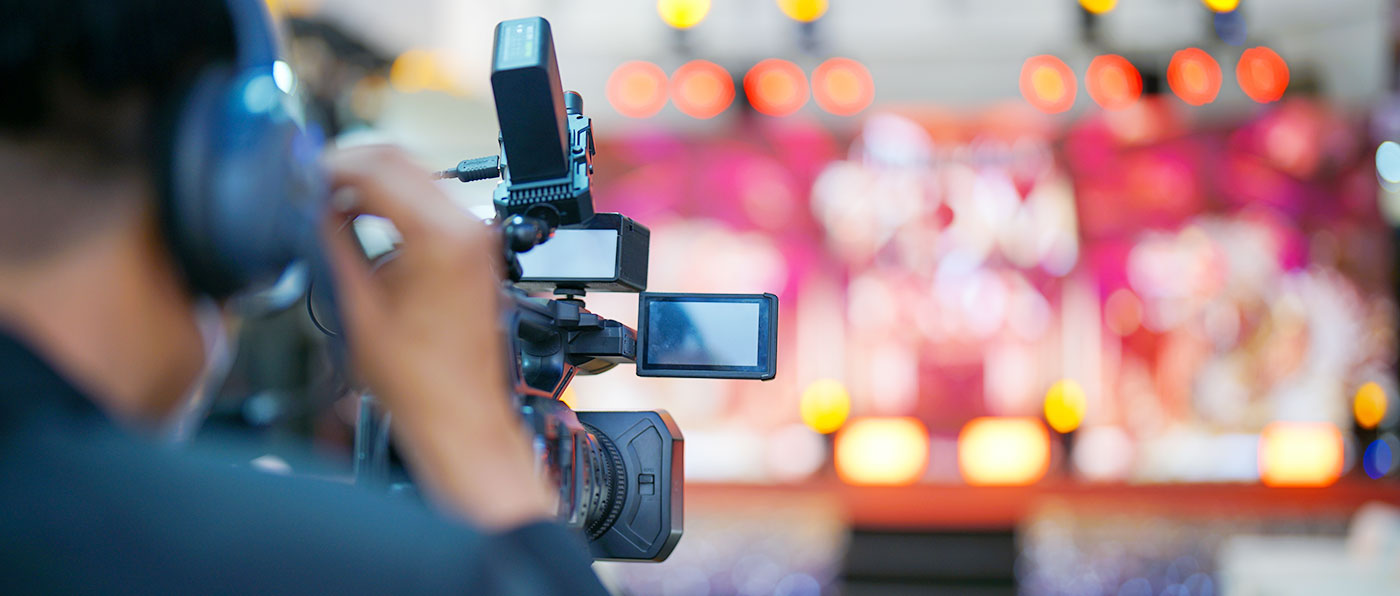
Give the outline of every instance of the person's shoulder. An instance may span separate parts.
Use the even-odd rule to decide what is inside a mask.
[[[4,548],[9,575],[19,567],[42,570],[73,567],[92,577],[31,576],[43,584],[108,580],[143,586],[196,588],[204,581],[217,581],[222,588],[246,591],[447,592],[478,583],[493,538],[418,505],[328,481],[269,474],[231,465],[197,454],[182,453],[98,429],[87,434],[53,433],[33,437],[26,461],[4,464],[7,488],[3,489],[10,515],[0,514],[0,525],[13,548]]]

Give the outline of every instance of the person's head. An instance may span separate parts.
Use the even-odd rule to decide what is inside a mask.
[[[162,159],[159,138],[184,85],[204,66],[235,60],[236,42],[226,0],[0,0],[0,77],[6,91],[0,94],[0,326],[16,331],[92,392],[114,401],[102,405],[124,417],[148,419],[165,415],[204,365],[195,312],[197,302],[168,251],[159,223],[157,165]]]

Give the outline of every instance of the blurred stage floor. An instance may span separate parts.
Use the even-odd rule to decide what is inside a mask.
[[[890,529],[943,529],[968,530],[1012,528],[1040,508],[1064,502],[1078,509],[1099,508],[1116,513],[1136,513],[1209,518],[1246,516],[1264,518],[1282,518],[1332,516],[1347,517],[1366,502],[1381,502],[1400,506],[1400,485],[1345,481],[1326,488],[1277,488],[1254,484],[1093,484],[1047,481],[1027,487],[980,487],[945,485],[919,485],[900,487],[866,487],[827,482],[796,485],[757,485],[692,483],[686,486],[687,505],[708,510],[723,508],[725,502],[745,503],[817,499],[831,503],[851,527]]]

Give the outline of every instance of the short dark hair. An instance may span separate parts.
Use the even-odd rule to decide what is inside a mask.
[[[180,88],[208,63],[236,60],[236,37],[226,0],[0,0],[0,137],[0,158],[8,152],[12,165],[0,164],[0,176],[50,176],[57,171],[68,182],[95,182],[119,172],[129,177],[131,167],[150,170],[161,115],[175,106]],[[59,241],[50,236],[104,208],[101,195],[86,199],[12,196],[0,192],[0,209],[9,221],[0,222],[0,256],[35,251]],[[56,164],[29,172],[13,158],[17,155],[41,164]]]
[[[233,26],[224,0],[0,0],[0,80],[5,81],[6,93],[0,95],[0,129],[16,132],[35,131],[59,117],[55,81],[67,78],[78,84],[76,90],[88,94],[94,100],[112,99],[121,94],[137,92],[156,102],[168,96],[192,71],[211,61],[232,60],[236,54]]]

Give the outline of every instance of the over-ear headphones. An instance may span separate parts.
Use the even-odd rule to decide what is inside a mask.
[[[162,225],[175,258],[192,292],[218,299],[275,281],[294,260],[315,259],[319,249],[318,226],[328,192],[316,162],[320,147],[301,129],[289,92],[290,68],[277,62],[277,43],[270,16],[261,0],[227,0],[237,43],[237,63],[212,65],[201,70],[180,96],[168,115],[157,157]]]

